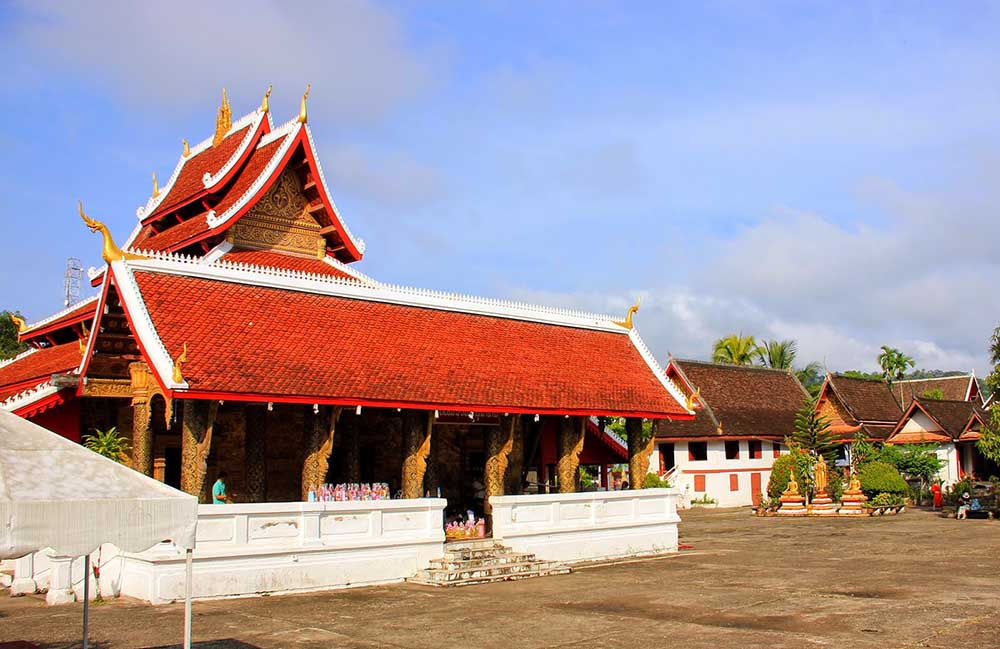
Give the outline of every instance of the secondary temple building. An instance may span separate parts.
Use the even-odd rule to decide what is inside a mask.
[[[90,273],[99,295],[34,324],[18,323],[29,351],[0,366],[1,406],[71,438],[114,426],[131,440],[131,467],[204,498],[218,471],[228,472],[230,494],[245,503],[303,500],[311,487],[328,482],[385,482],[408,498],[439,494],[462,512],[488,497],[532,491],[576,491],[580,461],[597,467],[603,483],[611,465],[630,459],[624,442],[598,425],[599,417],[626,417],[636,430],[643,419],[683,421],[694,417],[681,390],[666,376],[633,327],[634,308],[622,318],[384,284],[355,269],[366,246],[350,229],[333,201],[316,152],[303,97],[300,114],[281,126],[273,125],[266,95],[261,107],[235,121],[224,95],[213,136],[184,149],[169,179],[138,208],[136,227],[120,248],[105,225],[79,206],[80,218],[102,238],[105,266]]]

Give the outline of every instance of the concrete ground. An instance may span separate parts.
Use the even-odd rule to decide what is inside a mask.
[[[453,589],[431,589],[407,584],[309,594],[195,603],[195,645],[202,648],[303,647],[369,648],[374,647],[550,648],[555,647],[715,647],[766,648],[839,647],[888,649],[894,647],[1000,648],[1000,521],[943,519],[928,512],[911,510],[894,518],[853,520],[789,520],[751,518],[745,510],[698,510],[682,512],[682,542],[694,547],[671,557],[583,569],[564,576]],[[92,639],[97,647],[167,647],[180,642],[183,610],[181,605],[155,607],[120,599],[91,608]],[[44,647],[79,646],[81,605],[47,608],[41,595],[17,598],[0,597],[0,641],[28,640]]]

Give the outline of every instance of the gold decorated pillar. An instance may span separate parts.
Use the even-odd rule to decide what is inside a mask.
[[[419,498],[423,496],[424,479],[426,467],[426,461],[430,451],[433,420],[433,413],[429,411],[423,412],[412,410],[403,410],[402,417],[404,455],[402,475],[402,493],[404,498]]]
[[[586,417],[566,417],[561,420],[558,435],[558,461],[557,468],[559,483],[558,487],[559,493],[576,493],[577,479],[579,464],[579,455],[583,448],[585,436]]]
[[[340,451],[342,455],[343,480],[348,483],[361,483],[361,457],[360,438],[362,415],[351,412],[346,414],[341,426],[342,431],[337,434],[341,439]]]
[[[524,448],[524,430],[526,422],[524,416],[515,416],[516,421],[514,425],[511,450],[508,456],[508,463],[506,473],[504,493],[508,495],[521,495],[523,488]]]
[[[514,440],[514,430],[518,418],[510,415],[505,415],[500,418],[499,426],[489,428],[487,434],[487,456],[484,473],[485,498],[484,509],[486,514],[492,513],[489,503],[490,496],[500,496],[504,494],[505,479],[508,466],[508,458],[513,448]]]
[[[183,406],[181,488],[185,492],[201,499],[207,470],[207,461],[210,449],[215,417],[218,407],[218,401],[184,400]]]
[[[248,502],[258,503],[266,501],[266,444],[267,412],[265,406],[253,405],[245,408],[245,441],[244,446]]]
[[[640,489],[644,487],[645,477],[648,472],[655,438],[652,432],[644,433],[642,418],[626,418],[626,430],[629,460],[629,485],[631,489]]]
[[[307,418],[309,428],[307,431],[301,481],[302,500],[307,500],[310,489],[318,487],[326,481],[337,420],[341,411],[340,407],[331,408],[324,406],[312,413],[311,420]]]
[[[148,476],[153,476],[153,434],[151,428],[150,385],[152,379],[148,367],[145,362],[136,362],[129,365],[130,378],[132,391],[132,398],[131,402],[133,411],[132,436],[132,454],[131,465],[133,469]]]

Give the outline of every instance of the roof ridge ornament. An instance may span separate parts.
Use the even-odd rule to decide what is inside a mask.
[[[695,408],[695,406],[700,404],[700,387],[698,387],[693,393],[687,396],[686,401],[686,406],[689,411],[693,411]]]
[[[84,321],[81,325],[82,330],[82,334],[78,340],[79,349],[81,356],[85,355],[89,338],[89,332]]]
[[[182,137],[183,151],[182,155],[185,159],[190,156],[190,149],[188,141]]]
[[[260,109],[261,113],[269,113],[269,97],[272,91],[272,86],[273,85],[269,84],[268,88],[263,97]]]
[[[222,90],[222,102],[218,110],[215,134],[212,141],[212,146],[217,147],[225,138],[232,125],[232,113],[225,87]]]
[[[152,197],[157,198],[160,194],[158,186],[158,183],[155,171],[152,172],[153,190]]]
[[[641,296],[637,298],[636,303],[630,307],[627,312],[624,320],[620,321],[614,321],[614,323],[630,330],[633,329],[633,316],[639,309],[641,301]]]
[[[307,124],[307,101],[311,88],[311,83],[308,83],[304,94],[301,101],[300,108],[300,112],[297,121],[302,124]]]
[[[27,328],[25,320],[21,317],[13,313],[9,313],[10,318],[17,328],[19,334],[24,332]]]
[[[179,357],[173,360],[172,379],[175,384],[184,384],[184,378],[182,372],[182,364],[187,362],[187,355],[188,349],[185,341],[183,345],[183,350]]]
[[[109,264],[115,261],[133,259],[144,259],[145,257],[122,251],[113,240],[108,229],[102,222],[89,218],[84,212],[82,206],[82,201],[78,201],[79,211],[81,217],[91,232],[101,232],[103,239],[102,259]]]

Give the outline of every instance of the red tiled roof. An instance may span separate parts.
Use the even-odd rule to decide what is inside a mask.
[[[756,367],[673,360],[670,366],[678,369],[689,385],[701,390],[700,399],[704,407],[698,411],[694,421],[659,422],[657,437],[783,437],[793,433],[795,413],[803,407],[807,394],[793,373],[786,371]]]
[[[169,211],[175,206],[186,201],[205,190],[203,177],[206,173],[213,175],[220,171],[236,152],[250,128],[256,126],[253,122],[245,127],[229,135],[216,147],[210,147],[186,160],[168,194],[159,204],[153,214],[158,214]],[[252,142],[248,149],[254,148]]]
[[[81,357],[77,341],[40,349],[31,353],[26,353],[21,357],[0,367],[0,391],[16,393],[39,382],[49,378],[53,374],[67,372],[75,369],[80,365]]]
[[[972,422],[977,418],[982,422],[988,421],[986,413],[974,402],[958,400],[915,399],[909,406],[895,428],[894,434],[888,439],[892,443],[946,442],[960,439]],[[914,414],[922,411],[941,428],[936,431],[903,431],[906,423],[912,419]],[[971,439],[967,434],[966,439]]]
[[[234,249],[222,256],[223,260],[240,263],[312,273],[350,279],[354,279],[351,275],[315,257],[307,257],[270,250]]]
[[[656,376],[628,335],[622,333],[313,293],[135,269],[133,278],[159,337],[168,351],[188,346],[188,360],[182,368],[191,396],[303,401],[504,412],[686,417],[686,412]]]
[[[20,335],[20,340],[27,341],[64,328],[69,327],[81,322],[86,322],[93,319],[97,305],[97,299],[88,299],[75,308],[71,308],[56,318],[48,321],[42,321],[36,325],[32,325]]]

